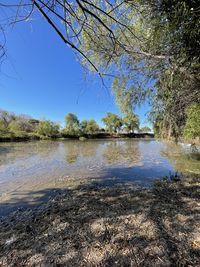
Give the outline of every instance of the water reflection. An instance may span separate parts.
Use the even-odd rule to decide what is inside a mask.
[[[85,142],[69,141],[71,142],[63,143],[64,149],[65,158],[67,163],[71,164],[72,163],[76,163],[78,159],[78,158],[95,157],[97,153],[98,147],[99,147],[101,143],[96,141],[83,141]]]
[[[116,164],[128,166],[133,166],[140,162],[141,157],[139,148],[138,143],[138,142],[118,141],[114,141],[116,142],[111,142],[107,144],[103,152],[103,157],[105,161],[105,163],[110,164]]]
[[[64,150],[65,156],[64,156],[67,163],[72,164],[70,163],[75,163],[77,160],[80,153],[80,147],[77,142],[75,143],[74,141],[73,143],[69,143],[68,145],[68,149]]]
[[[176,171],[180,173],[182,173],[186,175],[195,176],[200,175],[200,161],[199,156],[200,158],[200,154],[198,151],[194,153],[190,146],[183,146],[170,143],[168,143],[168,144],[161,152],[161,154],[167,157],[173,165]]]
[[[105,184],[107,180],[114,182],[123,182],[125,181],[141,183],[148,186],[154,179],[166,176],[177,171],[179,172],[200,175],[200,162],[191,158],[185,151],[183,147],[170,143],[166,143],[154,141],[126,139],[128,140],[107,140],[69,141],[41,141],[18,143],[0,143],[0,201],[13,194],[20,196],[23,192],[27,192],[54,187],[67,187],[70,179],[84,180],[85,179],[101,179]]]
[[[0,165],[9,164],[16,161],[17,160],[27,159],[29,157],[36,156],[36,155],[41,158],[43,158],[48,157],[50,153],[54,152],[58,144],[56,142],[50,141],[37,141],[33,142],[26,142],[20,143],[22,142],[16,143],[0,143]]]

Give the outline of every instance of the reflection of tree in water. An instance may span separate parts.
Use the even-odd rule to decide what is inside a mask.
[[[75,163],[77,161],[78,157],[80,154],[80,148],[77,142],[75,141],[71,141],[73,142],[68,142],[64,144],[65,152],[64,151],[65,155],[65,158],[66,162],[70,164],[71,163]]]
[[[46,158],[53,152],[58,148],[58,143],[51,141],[36,141],[34,142],[25,142],[0,144],[0,165],[6,164],[9,162],[14,162],[12,161],[26,159],[29,157],[36,155],[42,158]]]
[[[108,143],[103,153],[104,160],[109,164],[123,164],[131,166],[133,166],[139,162],[140,160],[140,153],[139,149],[138,144],[137,142],[130,141],[126,140],[128,141],[117,141]]]
[[[169,143],[164,150],[161,151],[162,155],[166,156],[170,161],[174,167],[175,170],[180,173],[193,175],[200,175],[200,162],[198,158],[199,157],[194,157],[194,154],[192,150],[191,151],[189,146],[187,149],[187,150],[180,146],[173,143]],[[197,153],[198,155],[200,154],[198,153]]]
[[[174,158],[178,156],[182,153],[183,153],[183,150],[181,146],[176,144],[172,142],[168,142],[170,143],[165,143],[165,147],[160,151],[162,152],[160,152],[162,156],[167,157],[170,159],[170,158]]]
[[[65,143],[65,158],[68,164],[69,163],[74,163],[77,161],[78,157],[84,157],[82,158],[89,157],[95,157],[98,147],[100,143],[91,141],[86,141],[82,142],[78,141],[71,141]]]

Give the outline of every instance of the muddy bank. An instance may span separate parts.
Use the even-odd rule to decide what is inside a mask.
[[[69,189],[63,190],[47,203],[34,210],[18,211],[0,221],[0,266],[200,266],[200,197],[199,193],[200,187],[200,181],[198,177],[196,180],[172,182],[165,181],[159,182],[151,189],[143,189],[128,185],[106,188],[96,184],[81,184]]]
[[[146,133],[126,133],[118,134],[100,133],[96,133],[98,134],[88,135],[84,135],[80,137],[78,136],[68,136],[68,135],[49,137],[41,137],[36,135],[16,136],[0,136],[0,142],[20,142],[36,140],[61,140],[70,139],[74,140],[75,139],[79,139],[82,137],[86,139],[103,139],[122,138],[141,138],[141,139],[145,138],[149,139],[154,138],[154,134]]]

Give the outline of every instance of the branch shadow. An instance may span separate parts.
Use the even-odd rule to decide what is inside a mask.
[[[26,207],[24,211],[17,211],[0,220],[0,265],[11,266],[200,266],[199,236],[198,229],[200,225],[199,208],[199,183],[181,181],[174,183],[165,182],[150,189],[140,188],[132,184],[107,186],[102,181],[91,181],[73,188],[44,190],[36,192],[40,196],[37,200],[37,205],[47,199],[47,204],[42,204],[33,211],[34,203]],[[50,190],[55,193],[49,200]]]

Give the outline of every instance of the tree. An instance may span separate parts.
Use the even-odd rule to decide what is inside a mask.
[[[193,102],[200,103],[200,93],[199,89],[200,83],[199,71],[200,57],[200,26],[199,13],[200,5],[198,0],[162,0],[158,1],[152,0],[139,0],[135,1],[111,0],[76,0],[72,1],[66,0],[37,0],[29,2],[19,0],[19,4],[1,4],[2,8],[9,8],[15,12],[10,21],[27,20],[36,8],[62,40],[81,56],[80,59],[83,65],[98,73],[101,77],[108,76],[112,79],[113,88],[118,103],[122,111],[127,113],[127,109],[132,110],[139,104],[147,99],[151,102],[153,115],[152,122],[156,121],[156,116],[163,114],[162,132],[165,132],[165,136],[172,136],[176,138],[183,134],[186,121],[186,110]],[[61,20],[62,24],[58,25]]]
[[[140,127],[139,132],[143,133],[147,133],[151,132],[151,129],[149,127],[145,126],[141,128]]]
[[[18,119],[16,119],[19,125],[21,130],[27,132],[33,132],[35,128],[33,124],[31,123],[32,119],[30,116],[25,115],[21,115],[16,118]]]
[[[72,113],[68,113],[65,118],[66,127],[73,127],[75,125],[79,125],[79,121],[77,116],[76,115]]]
[[[5,15],[4,22],[0,28],[4,34],[5,22],[6,20],[8,25],[21,21],[26,21],[38,11],[39,13],[59,36],[63,42],[69,46],[91,65],[94,71],[99,72],[95,64],[95,60],[86,55],[80,46],[81,42],[81,35],[91,36],[91,41],[94,42],[101,38],[109,39],[112,44],[116,43],[116,40],[113,29],[117,23],[122,28],[126,28],[126,25],[118,18],[121,6],[126,7],[127,5],[126,1],[117,0],[114,2],[111,0],[100,1],[96,0],[86,0],[88,1],[78,0],[73,1],[65,0],[33,0],[35,1],[25,0],[23,1],[19,0],[14,3],[0,3],[1,9],[9,9],[10,18]],[[4,46],[5,40],[3,40],[1,47],[2,54],[4,54]],[[96,35],[97,38],[93,39],[91,35]],[[124,14],[130,10],[124,9]],[[5,10],[6,15],[8,12]]]
[[[123,119],[124,125],[125,123],[127,130],[128,128],[128,131],[133,133],[134,131],[139,129],[139,117],[132,112],[129,112]]]
[[[200,104],[196,103],[194,103],[189,107],[188,107],[187,111],[187,115],[186,124],[184,130],[184,137],[187,139],[191,139],[200,138]]]
[[[16,116],[14,120],[9,124],[9,128],[11,129],[12,127],[12,131],[21,131],[29,133],[34,131],[35,127],[34,126],[31,122],[31,118],[29,116],[25,115],[19,115],[21,116]]]
[[[186,109],[195,101],[200,104],[200,93],[199,89],[200,85],[199,69],[200,59],[200,30],[199,32],[200,23],[198,13],[199,7],[199,1],[196,0],[192,1],[185,0],[181,1],[172,0],[168,1],[164,0],[158,1],[138,1],[134,3],[129,2],[126,7],[122,6],[120,11],[127,8],[130,12],[121,17],[127,26],[125,30],[120,29],[119,25],[116,25],[114,34],[117,40],[117,45],[112,45],[107,38],[103,38],[98,42],[92,42],[91,39],[95,40],[96,36],[83,36],[82,43],[82,49],[89,55],[95,59],[99,69],[101,69],[113,78],[113,89],[122,112],[126,113],[133,109],[147,99],[151,102],[152,108],[151,115],[153,114],[152,122],[154,123],[156,117],[163,113],[162,133],[167,137],[175,137],[176,139],[183,134],[183,130],[186,122]],[[129,31],[130,27],[136,38],[132,37]],[[113,46],[115,46],[115,50],[113,53]]]
[[[115,114],[114,114],[110,112],[108,112],[106,116],[106,117],[103,118],[102,121],[105,125],[107,129],[110,133],[115,133],[120,130],[123,124],[123,122],[121,118]]]
[[[30,116],[26,115],[17,115],[12,112],[9,112],[4,110],[0,110],[0,132],[6,134],[15,133],[13,134],[22,136],[22,134],[34,132],[36,126],[36,122],[38,125],[39,121],[37,120],[33,120]]]
[[[7,132],[8,130],[9,129],[5,128],[5,126],[2,120],[0,120],[0,134],[3,134]]]
[[[18,121],[16,120],[12,120],[14,121],[10,122],[9,127],[9,131],[13,133],[17,133],[21,131],[22,131],[22,130]]]
[[[16,115],[14,113],[3,110],[0,110],[0,121],[2,121],[2,124],[3,122],[5,128],[7,128],[9,126],[10,122],[11,122],[16,119]]]
[[[48,137],[52,137],[56,136],[59,132],[60,126],[57,124],[49,120],[43,120],[39,122],[39,124],[36,129],[36,133],[42,136]]]
[[[66,126],[65,125],[64,133],[71,136],[79,136],[81,134],[79,122],[78,118],[75,114],[71,113],[68,113],[65,118],[65,122]]]
[[[81,123],[81,131],[82,129],[83,133],[90,134],[94,134],[98,132],[99,131],[99,127],[96,122],[95,120],[83,120]]]

